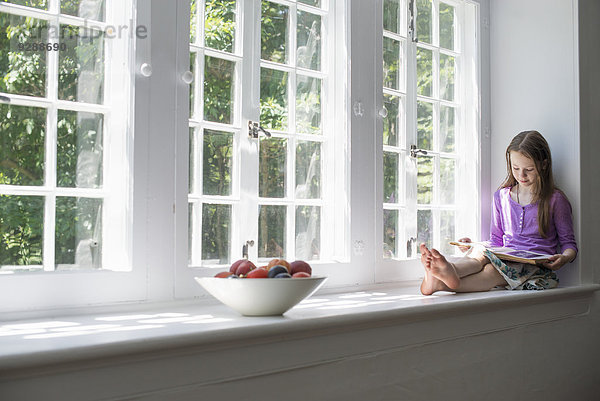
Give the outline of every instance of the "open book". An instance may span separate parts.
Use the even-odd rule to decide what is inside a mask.
[[[475,245],[481,245],[489,250],[501,260],[524,263],[538,265],[548,261],[551,255],[543,254],[529,251],[517,250],[505,247],[490,247],[486,242],[474,242],[468,243],[451,241],[449,244],[459,246],[471,247]]]

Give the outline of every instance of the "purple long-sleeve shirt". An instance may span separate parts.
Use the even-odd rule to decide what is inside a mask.
[[[502,246],[520,250],[526,250],[548,254],[562,253],[569,248],[578,251],[573,229],[572,214],[571,206],[567,198],[559,191],[555,191],[550,200],[550,219],[546,239],[538,233],[538,202],[522,206],[510,197],[510,187],[498,189],[494,194],[493,211],[490,233],[490,241],[492,246]]]

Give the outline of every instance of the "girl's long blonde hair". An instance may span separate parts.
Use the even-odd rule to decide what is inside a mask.
[[[550,149],[548,144],[544,137],[537,131],[532,130],[522,132],[513,138],[506,150],[507,176],[500,188],[512,187],[518,184],[512,172],[511,159],[510,152],[514,151],[518,152],[531,159],[534,163],[537,174],[537,180],[533,184],[533,197],[532,202],[538,202],[538,230],[541,236],[545,238],[549,226],[550,216],[550,200],[555,190],[560,190],[555,186],[552,171],[552,162]]]

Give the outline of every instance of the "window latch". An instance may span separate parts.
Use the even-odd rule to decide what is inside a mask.
[[[418,157],[419,154],[426,155],[427,155],[427,151],[426,151],[422,149],[417,149],[416,145],[411,145],[410,152],[411,157],[415,158]]]
[[[10,98],[6,96],[0,95],[0,102],[9,103],[11,102],[11,99]]]
[[[249,240],[243,245],[242,250],[242,256],[244,259],[248,259],[248,249],[249,245],[250,247],[254,246],[254,240]]]
[[[250,120],[248,122],[248,136],[255,139],[259,138],[260,133],[264,134],[264,135],[269,138],[273,135],[271,133],[260,126],[258,122],[254,122]]]
[[[414,43],[418,43],[418,40],[416,32],[415,23],[416,18],[415,17],[415,0],[410,0],[409,3],[408,9],[409,13],[409,24],[408,28],[409,32],[409,36]]]

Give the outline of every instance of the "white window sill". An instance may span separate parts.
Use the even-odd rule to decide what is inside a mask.
[[[421,295],[416,286],[407,287],[380,285],[363,291],[328,294],[317,293],[280,317],[243,317],[224,305],[195,302],[155,305],[125,313],[94,314],[0,323],[0,377],[7,379],[12,376],[32,373],[36,370],[55,369],[60,366],[73,367],[79,363],[155,353],[160,353],[195,348],[225,349],[240,348],[249,343],[264,343],[301,340],[369,329],[392,327],[403,329],[403,336],[394,338],[392,346],[429,342],[554,320],[588,313],[593,293],[600,290],[600,284],[587,284],[537,292],[533,291],[494,291],[483,293],[458,294],[442,293],[426,297]],[[468,326],[456,324],[443,330],[432,330],[444,321],[461,317],[470,319]],[[415,328],[416,323],[423,325],[426,330]]]

